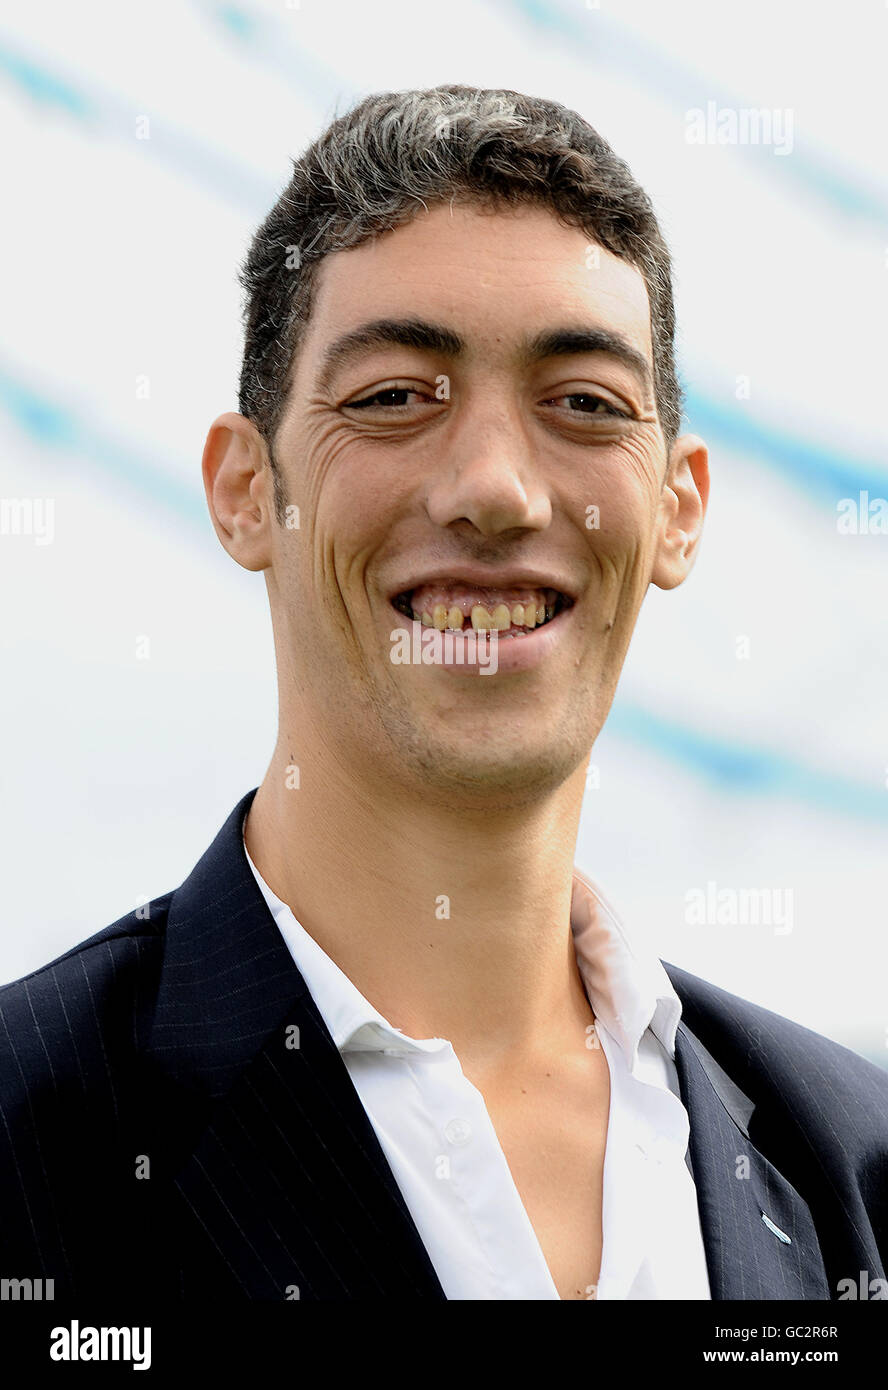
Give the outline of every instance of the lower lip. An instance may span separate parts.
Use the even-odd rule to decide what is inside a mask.
[[[453,639],[454,660],[443,659],[429,664],[429,669],[440,668],[450,674],[491,679],[501,674],[511,674],[535,668],[556,651],[561,643],[575,605],[571,605],[540,628],[512,637],[499,636],[496,643],[494,668],[492,643],[485,643],[486,651],[482,649],[485,665],[477,660],[469,660],[470,649],[465,643],[465,637],[457,631],[439,632],[440,637],[447,635]],[[396,611],[403,625],[419,628],[421,633],[436,631]],[[460,641],[463,645],[463,662],[455,660]],[[441,643],[442,656],[450,644]],[[463,634],[472,630],[464,629]]]

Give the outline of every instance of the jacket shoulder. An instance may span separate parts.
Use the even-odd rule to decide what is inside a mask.
[[[845,1084],[888,1098],[888,1071],[845,1046],[809,1028],[667,963],[663,963],[682,1002],[682,1018],[707,1047],[706,1039],[730,1035],[735,1047],[744,1051],[751,1059],[757,1057],[772,1075],[798,1079],[799,1068],[810,1074],[821,1068],[828,1076],[841,1077]]]
[[[97,1261],[100,1268],[117,1231],[131,1230],[133,1130],[142,1109],[141,1051],[154,1014],[170,893],[117,920],[43,966],[0,988],[0,1189],[4,1194],[4,1211],[0,1231],[0,1267],[5,1275],[58,1278],[60,1289],[73,1287]]]
[[[109,1076],[115,1064],[138,1049],[150,1020],[162,956],[170,892],[127,914],[44,965],[0,988],[0,1104],[8,1103],[17,1092],[31,1095],[48,1087],[55,1095],[67,1081],[86,1089],[97,1076],[96,1059],[102,1056]]]
[[[836,1163],[849,1163],[862,1171],[877,1167],[882,1182],[888,1174],[888,1072],[850,1049],[806,1027],[664,962],[665,967],[681,1000],[683,1022],[768,1119],[773,1132],[802,1130],[823,1158],[831,1152]]]

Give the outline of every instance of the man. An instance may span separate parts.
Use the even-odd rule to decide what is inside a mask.
[[[549,101],[456,86],[371,97],[332,125],[304,155],[250,248],[241,407],[211,425],[202,469],[213,526],[232,559],[267,579],[279,678],[279,738],[261,787],[242,798],[186,882],[2,992],[3,1275],[54,1279],[56,1295],[126,1288],[164,1299],[836,1299],[844,1277],[882,1279],[887,1240],[888,1076],[844,1048],[631,947],[600,891],[572,866],[587,760],[608,712],[646,588],[680,585],[695,560],[709,491],[707,449],[695,434],[681,434],[670,261],[649,202],[625,166],[582,118]]]

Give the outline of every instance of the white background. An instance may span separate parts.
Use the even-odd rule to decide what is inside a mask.
[[[688,424],[710,442],[714,484],[704,543],[691,581],[674,592],[649,591],[610,721],[593,753],[602,786],[587,793],[576,858],[617,906],[630,932],[676,963],[888,1064],[886,609],[888,535],[839,535],[836,504],[844,496],[888,496],[885,430],[888,203],[884,149],[888,8],[880,4],[744,3],[544,3],[415,5],[382,2],[108,3],[26,5],[0,23],[0,116],[5,144],[0,369],[0,498],[54,498],[55,541],[1,535],[2,651],[0,980],[19,977],[185,877],[237,800],[261,780],[276,734],[273,652],[263,577],[239,570],[219,547],[205,509],[199,462],[209,422],[235,405],[241,341],[238,269],[253,231],[289,177],[290,161],[330,119],[369,91],[461,82],[551,96],[581,111],[615,147],[653,197],[675,258],[681,368],[689,391]],[[687,924],[684,895],[713,881],[720,888],[793,890],[793,929]],[[717,105],[777,109],[792,122],[792,149],[687,143],[687,111]],[[139,636],[151,637],[151,660],[136,658]],[[737,659],[737,638],[749,638],[750,660]],[[140,376],[150,379],[150,400],[136,397]],[[152,138],[135,138],[146,115]]]

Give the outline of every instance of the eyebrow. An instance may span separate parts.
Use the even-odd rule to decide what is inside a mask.
[[[334,340],[324,353],[318,378],[319,387],[324,391],[329,388],[338,372],[349,362],[378,347],[405,346],[451,358],[465,357],[468,347],[460,335],[443,325],[415,319],[379,319],[365,323]],[[588,353],[602,353],[618,360],[638,378],[646,391],[651,392],[653,384],[651,366],[647,358],[620,333],[597,327],[581,328],[570,326],[542,332],[520,343],[517,356],[521,365],[526,367],[547,358]]]
[[[616,359],[629,369],[639,380],[646,391],[651,392],[653,385],[651,366],[646,356],[636,348],[621,333],[597,327],[582,328],[566,327],[538,334],[524,345],[522,356],[524,366],[551,357],[589,353],[599,353]]]
[[[326,390],[346,363],[377,347],[390,346],[405,346],[455,358],[465,354],[466,346],[463,339],[447,328],[420,320],[404,319],[380,319],[365,323],[343,335],[328,346],[324,354],[318,379],[319,388]]]

